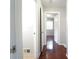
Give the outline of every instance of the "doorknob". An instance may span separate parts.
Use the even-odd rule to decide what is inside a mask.
[[[33,34],[35,35],[37,33],[34,32]]]
[[[16,46],[15,45],[11,47],[13,48],[10,48],[10,53],[15,53],[16,51]]]

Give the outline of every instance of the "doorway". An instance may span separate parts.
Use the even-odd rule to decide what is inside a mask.
[[[44,19],[45,23],[41,26],[45,26],[44,29],[45,27],[44,32],[45,30],[45,35],[44,33],[45,37],[45,39],[42,40],[45,41],[44,45],[42,46],[46,45],[47,45],[47,47],[50,49],[54,47],[48,47],[53,45],[48,45],[49,44],[54,42],[51,42],[51,41],[46,38],[48,38],[50,37],[54,40],[59,44],[60,44],[60,12],[54,12],[56,11],[52,12],[48,11],[49,12],[45,12],[44,15]],[[49,42],[50,43],[47,42],[48,40]],[[44,36],[43,36],[43,37],[44,37]]]

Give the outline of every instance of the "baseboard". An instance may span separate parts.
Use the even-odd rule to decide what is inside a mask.
[[[59,43],[57,44],[62,45],[66,48],[67,48],[67,45],[62,43]]]

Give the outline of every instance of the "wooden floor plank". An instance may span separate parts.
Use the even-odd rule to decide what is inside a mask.
[[[66,51],[67,49],[62,45],[58,45],[54,40],[53,38],[52,42],[53,40],[53,49],[49,50],[48,48],[47,50],[47,45],[45,45],[44,44],[43,49],[39,57],[39,59],[68,59],[66,55],[67,52]],[[48,41],[51,39],[47,40]]]

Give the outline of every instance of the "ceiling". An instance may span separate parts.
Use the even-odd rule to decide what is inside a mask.
[[[43,7],[47,8],[56,7],[60,7],[58,8],[62,7],[60,8],[66,7],[66,0],[41,0]]]

